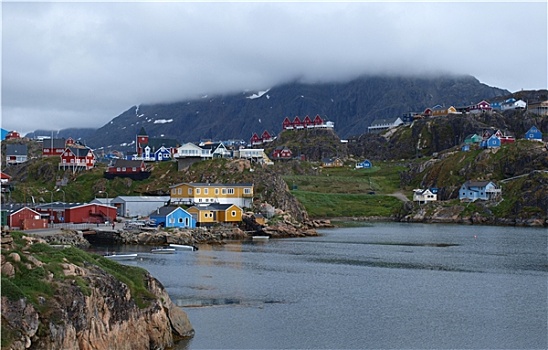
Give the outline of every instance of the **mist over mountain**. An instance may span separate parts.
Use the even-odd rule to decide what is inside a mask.
[[[375,119],[396,117],[408,112],[421,112],[434,105],[461,106],[509,95],[509,91],[485,85],[472,76],[445,76],[433,77],[369,76],[358,78],[348,82],[307,84],[296,82],[266,88],[261,91],[250,91],[228,95],[205,95],[197,99],[168,103],[133,106],[85,138],[86,144],[93,148],[129,149],[142,126],[150,137],[176,139],[182,143],[210,139],[218,140],[239,139],[249,140],[253,133],[261,134],[265,129],[275,135],[281,131],[283,118],[303,117],[308,115],[312,118],[318,114],[324,119],[335,123],[335,132],[342,138],[363,134]]]

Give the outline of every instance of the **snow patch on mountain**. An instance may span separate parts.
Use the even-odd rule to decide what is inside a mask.
[[[173,122],[173,119],[158,119],[154,121],[154,124],[162,124],[169,123]]]
[[[269,89],[266,90],[257,92],[257,93],[251,95],[246,97],[248,99],[256,99],[261,97],[267,93],[267,92],[271,90]],[[267,99],[269,99],[271,97],[267,95]]]

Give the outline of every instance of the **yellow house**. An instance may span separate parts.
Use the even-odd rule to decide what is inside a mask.
[[[233,204],[240,207],[251,207],[253,199],[253,183],[228,184],[208,183],[181,183],[170,186],[170,193],[171,203],[176,203],[189,205],[210,204],[216,203],[221,204]]]
[[[432,116],[446,116],[450,114],[454,114],[458,112],[457,111],[455,107],[451,106],[449,107],[436,107],[432,109]]]
[[[239,207],[233,204],[211,204],[203,206],[194,206],[186,210],[196,219],[197,226],[205,226],[218,223],[237,223],[242,221],[242,216],[243,210]]]

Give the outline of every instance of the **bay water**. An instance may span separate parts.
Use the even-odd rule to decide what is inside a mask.
[[[145,268],[163,284],[173,301],[187,313],[196,333],[194,338],[177,343],[175,349],[511,349],[548,349],[548,230],[544,228],[526,228],[425,224],[375,223],[357,227],[320,230],[320,237],[273,239],[266,242],[236,241],[221,245],[201,245],[198,251],[184,251],[162,255],[150,253],[150,247],[122,246],[119,251],[140,253],[136,260],[122,263]]]

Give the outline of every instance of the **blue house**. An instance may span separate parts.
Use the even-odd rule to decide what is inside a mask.
[[[366,159],[361,162],[357,163],[355,167],[357,169],[364,169],[362,168],[368,169],[372,168],[372,164],[371,161]]]
[[[159,208],[150,214],[149,218],[154,221],[157,226],[169,227],[186,228],[196,228],[196,221],[193,216],[181,207],[167,205]]]
[[[171,160],[171,151],[163,146],[162,146],[154,152],[154,157],[155,161],[164,161]]]
[[[493,135],[487,139],[482,141],[481,144],[481,148],[497,148],[501,146],[501,142],[500,138],[495,135]]]
[[[532,126],[525,134],[525,139],[532,140],[542,141],[542,134],[539,129],[535,126]]]
[[[459,200],[468,200],[473,201],[478,200],[490,200],[495,199],[501,195],[501,189],[494,183],[490,181],[473,181],[469,180],[464,183],[461,187],[459,191]]]

